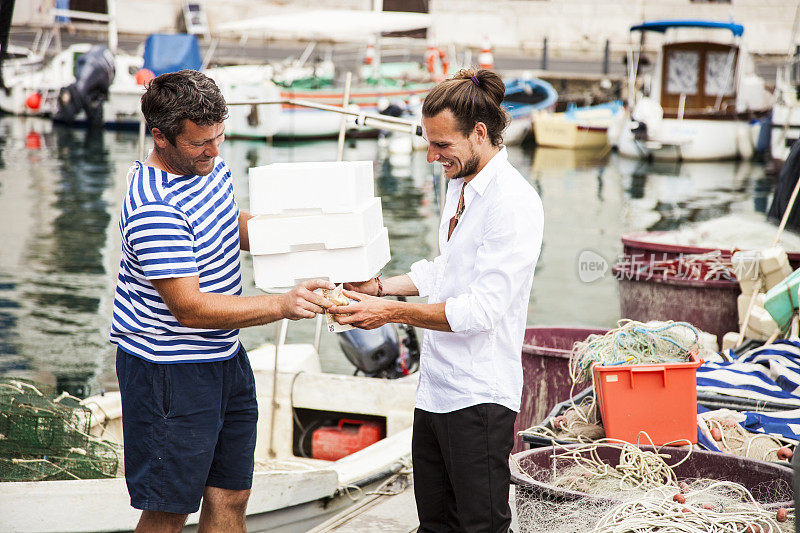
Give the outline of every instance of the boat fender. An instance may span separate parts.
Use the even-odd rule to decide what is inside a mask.
[[[155,78],[153,71],[147,68],[142,68],[137,71],[135,75],[135,80],[138,85],[144,85]]]
[[[42,97],[40,93],[35,92],[28,95],[25,102],[27,107],[31,110],[35,111],[39,110],[42,101]]]

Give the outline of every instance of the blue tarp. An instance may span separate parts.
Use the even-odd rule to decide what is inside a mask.
[[[719,29],[726,29],[731,31],[735,37],[741,36],[744,30],[743,26],[730,22],[721,22],[697,20],[666,20],[662,21],[655,21],[647,22],[631,27],[629,31],[654,31],[664,33],[667,29],[677,27],[689,27]]]
[[[165,73],[174,72],[185,69],[199,70],[202,65],[202,58],[200,53],[199,44],[196,36],[183,34],[166,35],[162,34],[151,34],[145,43],[144,60],[144,67],[150,70],[157,76]]]

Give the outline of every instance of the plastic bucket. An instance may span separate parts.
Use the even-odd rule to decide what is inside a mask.
[[[672,363],[604,366],[596,365],[592,366],[593,380],[606,437],[636,443],[641,431],[645,431],[655,445],[662,445],[682,439],[697,443],[697,410],[696,369],[704,362],[692,353],[690,361]]]

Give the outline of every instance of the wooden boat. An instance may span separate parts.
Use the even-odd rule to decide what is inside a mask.
[[[511,120],[503,135],[504,143],[508,145],[521,144],[531,133],[531,119],[532,113],[542,110],[553,110],[557,101],[558,95],[555,89],[547,82],[541,79],[524,77],[505,80],[506,90],[503,102],[503,108],[509,113]]]
[[[272,79],[278,87],[281,100],[295,99],[342,107],[345,94],[344,77],[336,74],[333,62],[330,58],[315,62],[308,62],[318,41],[330,42],[343,41],[376,44],[382,33],[414,30],[430,26],[430,15],[421,13],[389,12],[363,10],[332,9],[282,13],[259,18],[219,24],[216,30],[226,35],[235,34],[244,39],[252,33],[273,38],[298,39],[309,43],[301,57],[271,66],[274,70]],[[354,75],[349,101],[355,110],[373,113],[392,101],[405,106],[422,99],[434,84],[427,72],[406,68],[397,71],[397,64],[383,65],[380,59],[380,46],[373,46],[377,50],[370,64]],[[339,114],[287,104],[282,104],[280,108],[279,126],[274,134],[275,138],[324,138],[338,135],[342,118]],[[230,132],[235,136],[251,136],[237,128]]]
[[[384,77],[381,83],[370,83],[359,85],[352,90],[350,96],[351,106],[355,106],[359,111],[373,113],[381,111],[379,104],[383,101],[401,102],[403,106],[408,107],[424,98],[433,86],[433,83],[404,83]],[[275,134],[275,138],[314,138],[333,137],[338,135],[342,119],[339,114],[286,104],[281,105],[280,125]],[[280,89],[281,100],[298,99],[341,107],[344,97],[343,88],[330,86],[316,89],[306,89],[290,87]]]
[[[259,414],[256,450],[256,470],[247,511],[248,531],[304,532],[358,500],[367,492],[410,463],[411,426],[417,374],[393,380],[321,373],[317,352],[311,344],[281,345],[277,366],[275,345],[265,345],[249,353],[256,379]],[[4,483],[0,500],[0,530],[23,532],[77,532],[132,531],[140,513],[130,506],[124,477],[104,479]],[[309,435],[307,430],[315,421],[339,418],[379,420],[385,429],[385,438],[356,453],[333,462],[303,457]],[[92,434],[122,443],[120,396],[117,392],[88,398],[83,402],[94,411]],[[185,531],[196,531],[199,512],[190,516]]]
[[[741,39],[744,29],[740,24],[695,20],[667,20],[641,23],[630,28],[631,32],[650,32],[666,34],[651,76],[645,80],[637,70],[640,51],[629,55],[629,105],[630,115],[620,133],[617,145],[620,153],[627,157],[643,159],[689,160],[749,159],[753,154],[754,136],[758,134],[750,124],[753,114],[768,111],[771,106],[770,96],[764,87],[764,81],[754,74],[753,60],[742,45]],[[650,89],[649,94],[634,91],[638,81],[643,81]]]
[[[593,149],[606,147],[608,143],[608,133],[609,125],[622,110],[622,103],[617,101],[586,107],[578,107],[572,104],[563,112],[556,113],[538,112],[533,115],[533,127],[535,140],[537,146],[571,149]]]

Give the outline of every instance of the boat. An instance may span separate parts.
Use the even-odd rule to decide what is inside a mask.
[[[508,145],[518,145],[531,135],[531,117],[534,112],[541,110],[553,110],[558,100],[558,94],[551,84],[541,79],[530,77],[521,77],[504,80],[506,89],[502,106],[509,113],[511,120],[503,135],[504,143]]]
[[[142,57],[117,51],[117,32],[111,16],[75,10],[54,10],[54,14],[58,14],[97,23],[108,39],[107,46],[78,43],[61,50],[58,24],[54,15],[52,28],[43,35],[37,36],[35,51],[24,64],[24,68],[15,68],[10,72],[2,72],[7,91],[0,91],[0,111],[13,115],[63,118],[63,122],[74,123],[99,122],[114,125],[139,124],[139,100],[144,88],[137,80],[137,74],[143,66]],[[52,41],[59,43],[59,51],[47,62],[42,61]]]
[[[751,120],[758,115],[767,113],[771,106],[771,96],[764,87],[764,80],[755,74],[753,59],[742,44],[743,26],[732,22],[719,22],[700,20],[666,20],[641,23],[631,27],[630,32],[665,34],[652,74],[642,75],[637,68],[641,51],[629,53],[628,91],[631,99],[628,103],[629,115],[617,141],[618,150],[623,156],[641,159],[694,160],[749,159],[753,154],[758,128],[751,125]],[[637,92],[638,83],[645,88]]]
[[[75,82],[75,73],[79,59],[90,51],[94,45],[87,43],[80,43],[72,45],[55,55],[48,63],[38,70],[29,70],[8,76],[4,79],[9,92],[0,91],[0,110],[6,113],[16,115],[53,117],[59,110],[59,95],[64,88]],[[102,105],[103,120],[113,125],[138,124],[138,104],[144,87],[136,82],[135,75],[144,66],[142,57],[121,53],[111,54],[114,73],[113,80],[107,88],[109,96]]]
[[[387,102],[398,102],[401,106],[410,107],[424,98],[434,85],[433,83],[407,83],[389,78],[381,78],[381,81],[368,81],[357,86],[350,92],[349,108],[354,108],[361,112],[373,113],[383,111]],[[281,109],[280,124],[275,134],[275,138],[324,138],[338,136],[342,118],[335,114],[289,104],[282,104]],[[313,88],[303,87],[301,83],[295,83],[288,87],[280,89],[280,100],[300,100],[329,105],[342,106],[344,99],[344,90],[331,84],[325,87]]]
[[[255,375],[259,415],[255,456],[256,462],[252,491],[247,510],[247,530],[297,533],[306,531],[361,499],[365,494],[410,465],[411,429],[417,374],[391,379],[321,373],[317,349],[311,344],[280,344],[278,349],[272,344],[266,344],[248,353]],[[141,511],[131,508],[124,477],[102,479],[19,482],[3,482],[3,496],[0,500],[0,530],[34,533],[67,532],[133,531]],[[377,422],[384,438],[359,451],[335,461],[327,461],[307,457],[313,430],[329,419]],[[118,391],[85,399],[82,403],[93,411],[91,434],[122,444],[121,401]],[[196,531],[199,513],[190,514],[185,531]],[[285,339],[285,321],[276,338]]]
[[[232,32],[244,39],[252,33],[273,38],[297,39],[310,42],[301,57],[271,66],[274,70],[272,79],[279,88],[281,115],[274,138],[325,138],[338,136],[343,118],[334,113],[286,103],[285,100],[302,100],[314,103],[343,107],[345,102],[345,77],[337,73],[331,57],[309,62],[318,42],[345,41],[362,43],[367,47],[377,48],[374,57],[365,58],[369,63],[356,72],[349,93],[347,108],[370,113],[381,111],[392,102],[404,107],[413,105],[424,97],[434,85],[430,74],[420,69],[419,65],[407,63],[381,63],[379,42],[381,33],[413,30],[430,27],[430,15],[421,13],[387,12],[341,9],[282,13],[265,17],[219,24],[216,30],[229,36]],[[229,132],[236,137],[240,132],[235,129]],[[260,68],[241,66],[239,69]]]
[[[791,147],[800,137],[800,52],[796,47],[798,27],[796,23],[790,42],[789,51],[784,62],[777,68],[775,88],[775,102],[773,108],[771,123],[771,158],[784,162],[788,156]],[[800,14],[800,5],[796,12],[796,19]]]
[[[593,149],[606,147],[609,143],[608,136],[609,125],[622,110],[622,102],[615,101],[592,106],[578,107],[572,102],[565,111],[557,113],[541,112],[535,112],[532,119],[535,141],[537,146],[571,149]]]

